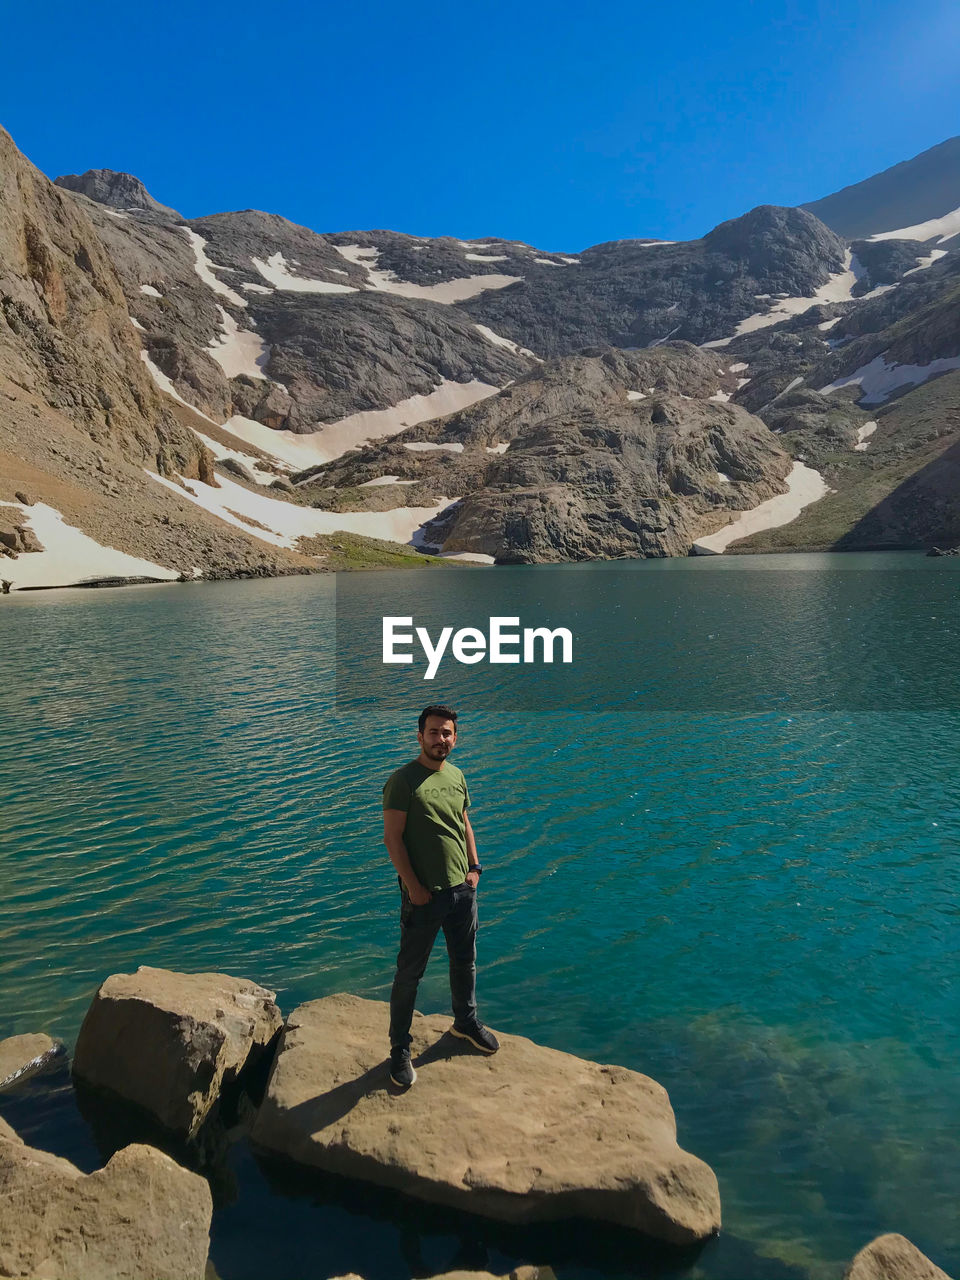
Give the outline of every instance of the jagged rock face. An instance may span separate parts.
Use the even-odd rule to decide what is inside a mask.
[[[465,310],[498,332],[543,355],[566,354],[584,346],[600,344],[629,348],[646,346],[670,338],[699,343],[728,336],[740,321],[763,309],[765,295],[809,296],[835,272],[842,270],[845,244],[814,217],[801,211],[766,206],[718,227],[702,240],[679,244],[635,241],[615,242],[586,250],[560,281],[556,272],[495,292],[486,292],[462,304]]]
[[[309,432],[358,411],[387,408],[415,395],[430,395],[443,379],[463,384],[476,380],[496,388],[526,372],[531,362],[480,338],[472,322],[455,309],[431,302],[417,302],[383,295],[359,294],[346,298],[279,295],[258,299],[250,308],[257,318],[258,330],[271,349],[268,371],[288,392],[285,402],[274,387],[253,385],[250,399],[237,387],[234,401],[247,404],[247,415],[296,432]]]
[[[62,413],[96,441],[166,472],[175,469],[186,475],[198,475],[206,457],[202,446],[181,429],[164,407],[143,366],[117,275],[96,233],[70,195],[59,190],[21,156],[6,133],[0,129],[0,375]]]
[[[83,175],[64,175],[55,179],[55,185],[84,195],[94,201],[123,211],[154,214],[167,218],[179,219],[180,215],[174,210],[155,201],[142,182],[133,175],[107,169],[87,170]]]
[[[473,321],[454,308],[426,300],[411,300],[369,290],[366,270],[347,259],[328,239],[278,216],[252,211],[217,215],[188,222],[116,218],[90,202],[84,202],[122,279],[127,302],[151,359],[187,402],[220,423],[237,412],[271,427],[305,433],[356,412],[388,408],[412,396],[430,394],[446,379],[466,383],[476,380],[495,387],[526,371],[532,362],[482,336]],[[240,331],[261,355],[258,368],[248,359],[246,372],[226,370],[212,353],[223,343],[227,326]],[[198,272],[198,252],[208,274],[204,280]]]
[[[643,352],[608,351],[553,361],[492,397],[431,427],[417,427],[323,469],[317,484],[355,488],[386,474],[420,482],[418,493],[467,495],[425,529],[425,542],[449,553],[470,552],[494,556],[500,564],[686,554],[695,538],[723,526],[733,510],[749,508],[781,491],[792,461],[766,426],[740,408],[719,401],[736,387],[736,379],[718,357],[681,343]],[[376,502],[385,490],[370,487],[362,492]],[[445,448],[415,449],[420,442]]]

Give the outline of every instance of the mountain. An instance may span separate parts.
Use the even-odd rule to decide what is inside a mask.
[[[951,138],[911,159],[823,198],[802,206],[844,238],[852,240],[919,225],[960,209],[960,136]]]
[[[35,400],[0,421],[0,549],[9,554],[0,571],[20,587],[54,572],[64,536],[58,512],[107,547],[144,561],[143,577],[303,571],[331,564],[333,551],[383,563],[369,537],[499,563],[682,554],[742,536],[739,517],[762,506],[755,533],[732,549],[926,545],[959,537],[954,445],[960,445],[960,229],[944,219],[923,239],[884,234],[892,197],[887,174],[850,190],[881,211],[850,238],[808,209],[759,207],[686,244],[635,238],[564,254],[506,240],[425,239],[385,230],[319,233],[263,211],[245,210],[188,220],[153,199],[135,177],[102,169],[48,183],[4,137],[0,173],[5,193],[0,265],[0,389],[15,400],[29,387]],[[949,170],[952,143],[928,152]],[[98,501],[65,496],[64,478]],[[777,497],[790,492],[791,511],[774,517]],[[902,216],[920,217],[930,205],[900,206]],[[30,509],[15,497],[26,486],[38,500]],[[38,541],[48,548],[45,561],[24,549]]]
[[[104,169],[87,171],[81,175],[62,175],[55,180],[55,185],[82,194],[103,205],[127,212],[135,211],[139,214],[154,214],[163,219],[180,219],[180,215],[174,210],[155,201],[139,179],[130,174]]]

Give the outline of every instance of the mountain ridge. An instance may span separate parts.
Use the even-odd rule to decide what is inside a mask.
[[[761,205],[689,242],[623,239],[565,255],[502,239],[423,238],[381,230],[318,233],[265,211],[243,210],[187,219],[153,199],[136,177],[102,170],[49,183],[23,159],[33,189],[74,203],[114,276],[121,306],[109,328],[115,348],[141,356],[127,383],[147,378],[181,450],[156,464],[162,487],[180,489],[179,517],[245,531],[244,555],[216,539],[191,562],[210,575],[244,571],[252,537],[279,571],[323,565],[296,552],[340,528],[502,562],[681,553],[790,485],[790,467],[814,462],[837,492],[874,492],[860,482],[888,446],[889,401],[905,402],[932,376],[949,386],[960,358],[952,290],[960,259],[946,227],[927,242],[841,237],[808,209]],[[922,457],[926,477],[936,472],[929,429],[923,441],[900,414],[898,448]],[[909,514],[894,521],[902,541],[940,536],[930,522]],[[144,447],[122,439],[108,444],[125,476]],[[860,510],[852,526],[836,529],[836,545],[852,545],[869,524]],[[146,545],[125,521],[114,540],[135,551]],[[0,330],[10,361],[28,338]],[[952,439],[953,400],[943,408],[944,452]],[[940,500],[941,533],[952,528],[952,507]],[[787,525],[801,538],[813,515]],[[810,510],[837,507],[828,496]],[[62,392],[46,383],[51,403]]]

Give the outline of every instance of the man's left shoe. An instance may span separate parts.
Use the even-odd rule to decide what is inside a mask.
[[[465,1039],[477,1049],[487,1054],[495,1054],[500,1047],[499,1042],[490,1030],[483,1026],[478,1020],[462,1027],[453,1026],[450,1033],[457,1038]]]

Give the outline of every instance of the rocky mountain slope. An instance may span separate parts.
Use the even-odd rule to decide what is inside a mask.
[[[91,535],[102,576],[157,576],[291,571],[322,567],[337,530],[500,563],[682,553],[793,486],[799,469],[819,471],[832,491],[778,529],[767,528],[733,547],[924,545],[959,535],[955,455],[960,443],[960,212],[948,204],[960,186],[956,140],[803,210],[762,206],[690,243],[620,240],[568,255],[501,240],[424,239],[387,231],[319,233],[252,209],[186,221],[130,176],[102,169],[49,182],[0,134],[0,553],[0,574],[18,587],[55,580],[67,547]],[[137,575],[124,571],[118,554],[142,565]]]
[[[923,223],[960,207],[960,137],[953,137],[913,158],[833,194],[802,206],[843,237],[853,239]]]

